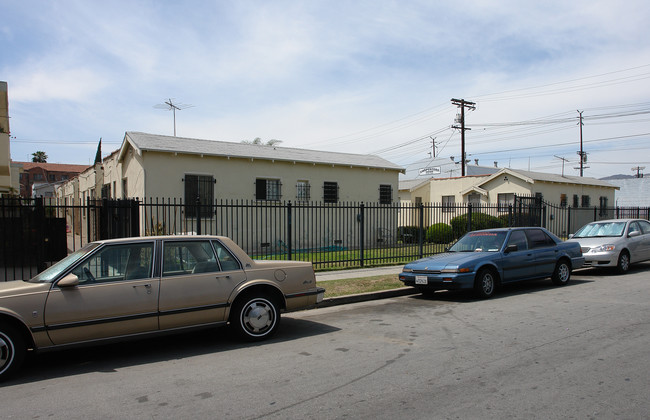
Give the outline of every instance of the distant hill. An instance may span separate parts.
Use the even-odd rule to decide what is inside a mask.
[[[603,180],[608,181],[606,180],[623,179],[629,179],[636,178],[636,176],[631,175],[617,174],[616,175],[612,175],[607,177],[601,178],[599,179]]]

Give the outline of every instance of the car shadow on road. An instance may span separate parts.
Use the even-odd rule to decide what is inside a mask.
[[[229,327],[219,327],[183,333],[166,335],[101,345],[97,345],[32,354],[15,376],[0,385],[4,387],[95,372],[110,372],[139,365],[176,360],[208,354],[223,353],[259,346],[270,346],[274,344],[338,331],[340,329],[324,324],[307,320],[283,317],[277,333],[271,338],[265,341],[249,343],[242,340]]]
[[[549,289],[556,289],[574,287],[593,282],[594,280],[588,279],[576,278],[574,274],[569,283],[564,286],[554,286],[549,279],[545,279],[526,281],[503,285],[498,288],[490,300],[505,298],[518,295],[540,292]],[[432,295],[427,296],[419,294],[410,297],[414,299],[432,300],[463,303],[475,302],[483,300],[475,296],[470,289],[465,291],[437,291]]]

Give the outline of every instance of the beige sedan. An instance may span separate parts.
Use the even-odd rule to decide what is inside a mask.
[[[0,283],[0,380],[5,379],[19,367],[28,349],[45,349],[81,343],[128,338],[187,328],[207,327],[229,323],[245,340],[261,340],[269,337],[278,329],[281,311],[292,311],[307,308],[323,300],[324,289],[317,287],[312,264],[308,262],[253,260],[229,238],[213,236],[164,236],[109,240],[90,243],[30,280]]]

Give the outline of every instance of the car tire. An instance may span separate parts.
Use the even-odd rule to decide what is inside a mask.
[[[618,259],[617,266],[616,268],[619,274],[624,274],[628,272],[630,268],[630,257],[629,253],[625,250],[623,250],[619,255]]]
[[[240,337],[248,341],[260,341],[269,338],[276,332],[280,322],[280,312],[277,304],[273,298],[264,294],[259,295],[247,295],[236,301],[233,307],[233,312],[231,316],[230,323]]]
[[[10,377],[21,366],[26,354],[26,347],[24,339],[20,333],[16,329],[9,325],[0,322],[0,382]]]
[[[492,297],[496,289],[497,283],[497,277],[494,271],[488,268],[484,268],[479,271],[476,277],[474,285],[474,292],[477,297],[482,299],[486,299]]]
[[[557,263],[551,278],[553,283],[558,286],[562,286],[566,285],[569,281],[571,276],[571,268],[569,264],[566,260],[561,260],[557,262]]]

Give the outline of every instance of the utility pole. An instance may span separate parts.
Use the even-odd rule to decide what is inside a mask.
[[[460,119],[456,118],[456,122],[460,122],[460,126],[452,126],[452,128],[459,129],[461,130],[461,176],[465,177],[465,161],[466,157],[465,146],[465,131],[470,129],[465,127],[465,108],[468,108],[470,110],[475,110],[475,102],[466,101],[463,99],[455,99],[451,99],[452,104],[458,106],[460,109]]]
[[[430,136],[430,137],[432,140],[432,157],[435,158],[436,156],[436,146],[435,137]]]
[[[630,168],[633,170],[631,171],[636,171],[636,178],[643,178],[643,174],[639,171],[641,171],[645,169],[645,167],[638,166],[636,167]]]
[[[580,150],[578,153],[580,157],[580,177],[583,177],[584,163],[586,160],[586,155],[584,151],[583,150],[583,137],[582,128],[584,124],[583,123],[583,117],[582,115],[584,111],[579,111],[578,109],[579,117],[579,121],[580,143]]]

